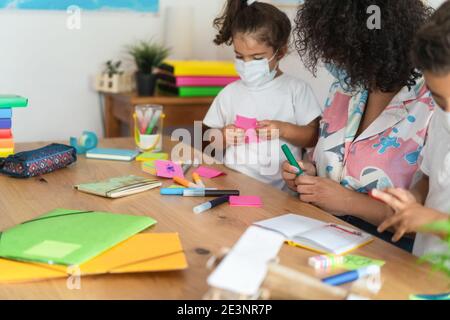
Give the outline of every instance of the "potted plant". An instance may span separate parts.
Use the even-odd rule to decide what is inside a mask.
[[[101,92],[112,93],[129,92],[134,90],[134,83],[132,80],[132,73],[122,71],[121,68],[122,62],[109,60],[105,64],[104,69],[102,73],[97,75],[95,81],[95,87],[97,91]]]
[[[154,72],[154,68],[158,67],[168,56],[170,52],[169,49],[152,41],[140,41],[140,42],[128,48],[128,52],[133,58],[137,67],[136,77],[137,91],[140,96],[152,96],[154,93],[156,85],[157,76]]]
[[[426,225],[426,230],[430,232],[440,233],[446,236],[444,240],[448,248],[446,252],[432,253],[421,257],[421,262],[426,261],[432,264],[434,270],[440,271],[446,274],[450,278],[450,220],[444,220],[446,221],[441,221],[433,223],[427,226]]]

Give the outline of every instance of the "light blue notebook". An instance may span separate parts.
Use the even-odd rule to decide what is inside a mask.
[[[12,109],[10,108],[6,108],[4,109],[0,109],[0,118],[3,119],[8,118],[6,119],[11,119],[12,117]]]
[[[112,149],[98,148],[97,148],[89,150],[86,154],[86,157],[92,159],[110,160],[123,161],[131,161],[136,158],[139,154],[139,151],[135,150],[119,149]]]

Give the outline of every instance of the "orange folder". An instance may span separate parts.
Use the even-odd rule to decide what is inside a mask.
[[[60,278],[64,278],[71,274],[80,274],[84,276],[103,274],[151,272],[181,270],[186,269],[188,265],[177,233],[168,234],[143,233],[136,235],[89,261],[81,265],[79,269],[72,267],[31,263],[0,259],[0,283],[6,283],[25,282]]]
[[[12,139],[0,139],[0,148],[9,149],[14,149],[14,140]]]

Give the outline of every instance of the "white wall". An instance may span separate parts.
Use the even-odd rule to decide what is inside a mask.
[[[92,89],[92,76],[101,69],[101,65],[108,59],[125,58],[124,46],[140,39],[160,38],[162,31],[162,14],[157,16],[150,14],[115,12],[82,12],[81,30],[70,30],[66,28],[67,13],[46,11],[20,11],[0,10],[0,42],[2,46],[0,53],[0,93],[15,93],[29,97],[29,109],[14,109],[13,130],[17,141],[26,141],[67,139],[72,135],[78,136],[83,130],[92,130],[101,135],[101,120],[98,96]],[[217,49],[209,44],[212,38],[211,21],[220,6],[219,1],[191,0],[161,0],[162,13],[167,6],[178,5],[193,5],[196,14],[193,27],[195,33],[200,35],[194,45],[194,54],[199,58],[215,58]]]

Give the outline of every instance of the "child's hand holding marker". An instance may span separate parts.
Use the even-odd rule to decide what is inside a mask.
[[[230,124],[232,125],[229,125],[224,128],[222,133],[225,138],[225,145],[228,146],[236,146],[245,144],[245,130],[238,128],[234,125]]]
[[[292,165],[288,161],[284,161],[282,168],[282,176],[284,180],[287,184],[290,189],[297,192],[297,187],[296,180],[299,175],[300,171],[298,168]],[[303,161],[297,161],[298,164],[303,171],[304,175],[311,176],[316,176],[316,168],[311,162]]]

